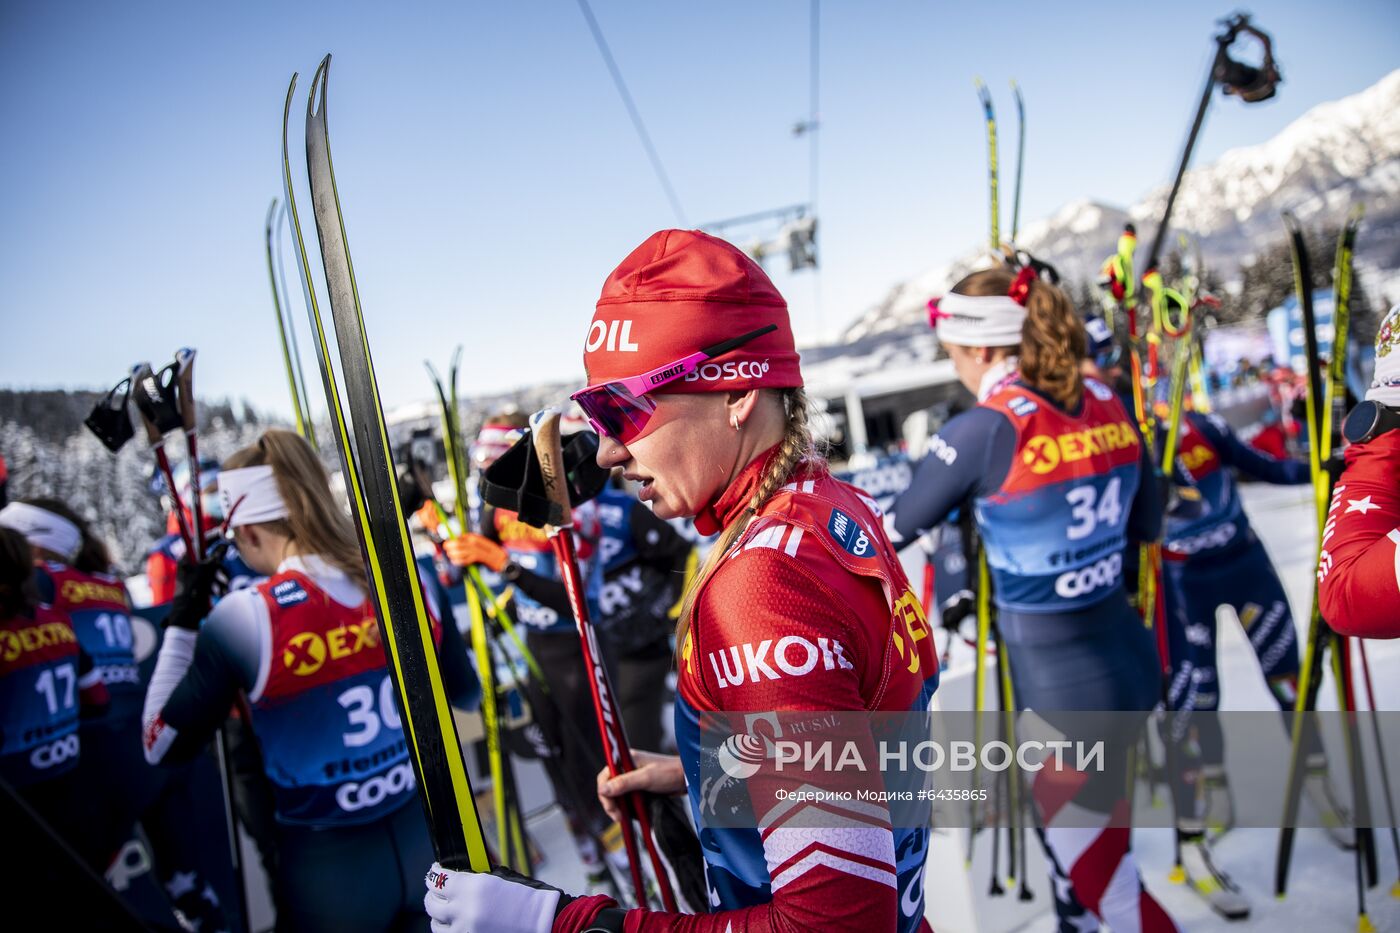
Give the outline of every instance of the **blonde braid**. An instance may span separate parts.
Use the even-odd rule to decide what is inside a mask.
[[[676,649],[678,653],[683,649],[695,603],[702,588],[767,500],[783,487],[801,462],[817,457],[809,423],[810,406],[804,390],[797,387],[781,390],[786,415],[784,435],[777,452],[741,516],[730,524],[711,548],[683,597],[676,633]]]

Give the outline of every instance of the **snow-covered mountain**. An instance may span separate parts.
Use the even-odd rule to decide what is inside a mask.
[[[1341,223],[1352,204],[1363,203],[1368,214],[1358,241],[1357,268],[1364,283],[1386,301],[1400,300],[1400,69],[1360,93],[1314,107],[1263,144],[1227,151],[1215,163],[1188,171],[1174,209],[1171,228],[1197,239],[1209,263],[1229,281],[1260,245],[1282,237],[1281,211],[1292,210],[1306,227]],[[1165,184],[1126,210],[1083,199],[1069,203],[1052,216],[1023,227],[1020,246],[1056,265],[1067,281],[1092,279],[1103,259],[1111,253],[1126,220],[1136,222],[1143,245],[1155,231],[1170,189]],[[851,324],[843,336],[848,341],[899,331],[925,320],[927,299],[945,291],[968,271],[987,262],[983,246],[895,286]]]

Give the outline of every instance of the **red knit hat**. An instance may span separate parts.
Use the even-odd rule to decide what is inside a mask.
[[[657,391],[685,393],[802,386],[802,380],[786,303],[762,269],[741,250],[721,239],[699,231],[664,230],[652,235],[629,255],[605,281],[586,340],[584,361],[590,385],[638,375],[709,346],[772,324],[778,329],[700,366],[695,372]]]

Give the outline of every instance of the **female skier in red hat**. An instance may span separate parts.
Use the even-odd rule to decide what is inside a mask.
[[[614,798],[634,790],[677,794],[688,791],[704,852],[712,913],[703,917],[620,909],[607,897],[576,898],[518,876],[430,870],[425,901],[437,931],[565,933],[588,930],[649,931],[923,931],[923,873],[929,826],[893,826],[887,809],[864,801],[807,803],[767,793],[761,779],[746,782],[756,827],[716,827],[713,793],[701,794],[700,716],[725,711],[925,711],[937,684],[938,664],[929,630],[872,503],[857,490],[834,479],[813,449],[802,381],[785,302],[761,269],[736,247],[701,232],[670,230],[657,233],[630,254],[605,282],[584,346],[589,387],[574,396],[601,435],[598,461],[642,485],[641,497],[661,519],[692,515],[702,534],[722,533],[686,595],[677,636],[679,676],[676,723],[679,757],[637,754],[638,770],[600,784],[600,794],[615,815]]]

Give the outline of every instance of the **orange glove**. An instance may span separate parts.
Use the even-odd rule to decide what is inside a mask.
[[[424,503],[415,514],[427,533],[434,536],[439,532],[440,521],[435,502],[430,500]]]
[[[498,573],[504,569],[509,560],[507,553],[501,546],[481,535],[470,533],[445,541],[444,550],[449,560],[454,566],[463,567],[478,564]]]

